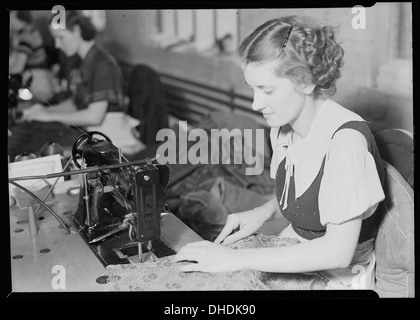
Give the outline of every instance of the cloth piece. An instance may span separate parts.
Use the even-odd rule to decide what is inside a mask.
[[[231,213],[244,211],[252,209],[263,204],[267,201],[264,197],[252,191],[237,186],[228,182],[221,176],[209,179],[203,182],[194,190],[182,196],[182,201],[179,210],[179,217],[203,238],[207,240],[213,241],[221,231],[226,222],[227,216]]]
[[[167,101],[165,95],[158,73],[150,67],[141,64],[133,67],[133,68],[129,77],[129,84],[128,93],[130,101],[127,113],[141,122],[137,129],[140,135],[140,139],[145,145],[149,146],[157,143],[156,136],[158,131],[165,128],[169,128]]]
[[[185,263],[172,263],[173,256],[158,259],[155,263],[150,261],[143,263],[124,265],[108,265],[105,273],[109,278],[104,291],[190,291],[243,290],[324,290],[327,286],[328,280],[316,273],[292,274],[273,273],[269,274],[250,270],[244,270],[232,272],[215,273],[195,272],[184,273],[179,271],[179,267]],[[274,236],[264,236],[259,232],[230,245],[234,249],[294,245],[300,241],[294,239],[282,238]]]
[[[146,262],[142,264],[116,265],[107,266],[107,274],[109,277],[109,283],[105,290],[108,291],[197,291],[236,290],[267,290],[268,288],[254,275],[248,271],[240,271],[225,273],[206,273],[194,272],[184,273],[179,271],[180,266],[186,263],[174,263],[171,261],[172,257],[161,258],[156,262]]]
[[[259,169],[264,167],[269,153],[269,147],[263,127],[252,118],[231,112],[217,111],[212,111],[209,116],[203,119],[200,124],[200,128],[206,130],[211,138],[212,129],[218,129],[223,141],[229,140],[231,143],[224,143],[220,145],[211,146],[211,154],[209,154],[209,163],[220,163],[241,164],[248,169],[250,175],[259,175],[260,173],[255,174]],[[257,141],[257,130],[263,131],[263,141]],[[252,162],[247,158],[250,154],[255,156],[255,163],[249,164],[247,162]]]
[[[103,133],[108,136],[116,147],[121,148],[122,153],[129,155],[134,154],[144,149],[145,149],[145,145],[135,136],[135,128],[138,124],[138,120],[135,119],[123,112],[107,112],[103,121],[100,126],[91,126],[87,127],[87,131],[98,131]]]

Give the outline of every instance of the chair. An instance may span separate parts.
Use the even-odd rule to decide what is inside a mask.
[[[379,205],[383,215],[379,227],[375,243],[376,267],[376,291],[380,297],[414,297],[414,192],[413,187],[414,183],[413,164],[413,138],[410,132],[399,129],[387,129],[378,132],[374,135],[378,149],[383,161],[385,175],[384,186],[385,200]]]
[[[140,139],[146,146],[150,146],[156,144],[156,135],[159,130],[164,128],[168,128],[168,115],[166,99],[158,73],[154,70],[146,65],[138,64],[133,67],[129,76],[128,93],[130,101],[128,109],[128,114],[141,122],[139,127]]]
[[[384,170],[385,174],[384,185],[385,200],[380,203],[380,209],[383,215],[379,225],[378,233],[375,242],[376,270],[375,269],[376,283],[375,290],[380,297],[414,297],[415,288],[414,262],[414,192],[403,176],[399,173],[397,169],[387,162],[383,161]]]
[[[413,159],[413,135],[408,131],[400,129],[387,129],[377,132],[374,136],[382,159],[386,161],[399,171],[399,172],[413,189],[414,186]]]

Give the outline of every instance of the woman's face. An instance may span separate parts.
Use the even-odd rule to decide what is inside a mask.
[[[55,44],[56,48],[60,49],[68,56],[72,56],[77,53],[81,43],[82,39],[80,35],[80,31],[78,30],[76,25],[74,30],[66,29],[54,29],[50,28],[52,34],[55,40]]]
[[[303,109],[305,101],[305,94],[297,91],[296,86],[292,81],[286,78],[280,78],[274,74],[275,66],[275,62],[268,62],[264,63],[250,63],[244,67],[243,72],[246,83],[253,89],[254,93],[252,108],[256,111],[260,111],[263,115],[270,127],[277,128],[288,124],[292,124],[298,119],[300,114]]]

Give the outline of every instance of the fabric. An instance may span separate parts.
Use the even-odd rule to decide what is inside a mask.
[[[257,272],[249,270],[244,270],[232,272],[213,273],[195,272],[184,273],[179,271],[179,267],[185,263],[172,263],[172,255],[155,261],[125,265],[108,265],[105,273],[108,277],[108,283],[104,290],[109,291],[190,291],[243,290],[322,290],[327,288],[328,280],[319,274],[313,273],[288,274]],[[299,240],[264,235],[258,233],[238,241],[230,246],[235,249],[293,245]]]
[[[414,269],[415,265],[414,244],[414,191],[408,184],[400,173],[391,165],[384,161],[384,166],[386,170],[384,189],[387,197],[383,203],[384,216],[381,222],[375,244],[376,264],[376,291],[380,297],[396,298],[401,297],[415,297],[415,276]]]
[[[122,90],[122,76],[121,71],[115,59],[103,49],[96,45],[93,45],[82,62],[80,70],[76,69],[72,70],[71,74],[70,85],[74,95],[75,104],[78,109],[86,109],[91,102],[104,100],[108,101],[108,112],[124,111],[124,100]]]
[[[168,112],[165,95],[158,73],[148,66],[142,65],[135,65],[132,70],[129,79],[129,84],[128,93],[130,101],[128,112],[132,117],[140,121],[138,128],[140,139],[145,145],[149,146],[157,143],[156,139],[156,135],[159,130],[165,128],[169,128],[168,117]]]
[[[205,240],[214,241],[225,225],[227,217],[230,213],[246,211],[254,208],[263,204],[267,201],[264,197],[253,191],[238,186],[228,182],[223,176],[211,178],[198,185],[194,190],[182,195],[182,201],[177,215]]]
[[[265,130],[259,123],[252,118],[235,113],[220,111],[212,111],[209,115],[200,122],[200,127],[208,132],[208,136],[212,138],[212,130],[217,130],[221,137],[222,141],[229,141],[230,143],[225,143],[213,145],[214,141],[212,140],[208,143],[212,143],[209,158],[209,163],[240,164],[245,168],[245,174],[249,176],[256,175],[261,175],[266,162],[265,155],[269,152],[265,152],[269,147],[266,139]],[[251,159],[250,155],[253,155]]]
[[[131,155],[141,151],[146,147],[141,141],[137,139],[134,132],[136,127],[140,122],[123,112],[107,112],[103,121],[100,126],[91,126],[87,127],[87,131],[98,131],[103,133],[110,138],[112,142],[116,147],[121,148],[121,152],[126,155]]]

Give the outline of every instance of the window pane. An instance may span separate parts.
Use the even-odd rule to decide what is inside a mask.
[[[186,40],[190,40],[192,37],[194,33],[193,28],[194,28],[193,23],[193,10],[179,10],[177,11],[178,15],[178,35],[180,39]]]
[[[170,10],[165,10],[163,11],[162,12],[161,18],[162,26],[162,33],[169,36],[174,36],[175,34],[175,20],[174,11]]]
[[[199,51],[208,49],[214,45],[215,36],[214,31],[214,10],[207,10],[202,9],[202,10],[195,10],[196,18],[196,36],[195,41],[196,43],[196,47]]]
[[[234,9],[216,9],[216,36],[218,40],[230,34],[233,45],[236,46],[238,42],[238,13],[237,15],[238,10]]]

